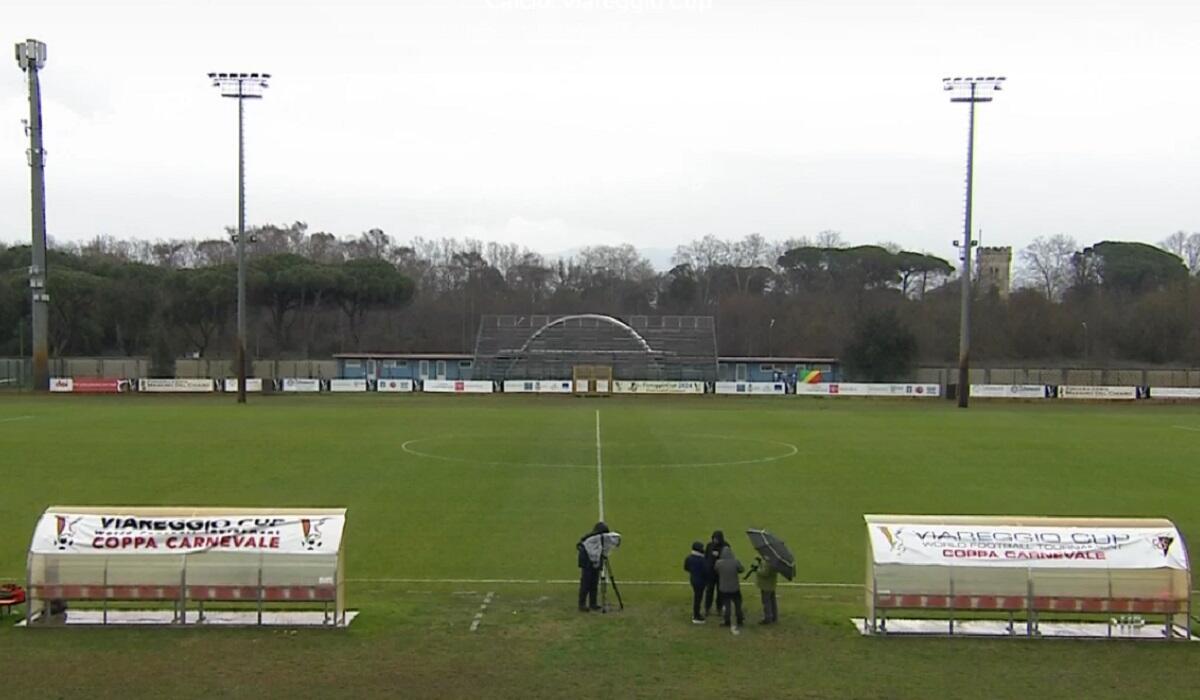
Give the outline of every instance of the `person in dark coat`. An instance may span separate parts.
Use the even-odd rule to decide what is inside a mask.
[[[591,531],[581,537],[577,544],[578,560],[578,565],[581,571],[578,598],[578,608],[581,613],[600,609],[597,600],[599,582],[601,571],[600,566],[593,563],[584,546],[584,541],[594,535],[606,533],[610,531],[607,525],[603,521],[596,523]]]
[[[704,592],[709,582],[709,572],[706,565],[703,542],[695,541],[688,556],[684,560],[683,569],[689,573],[689,580],[693,591],[692,621],[695,625],[705,623],[705,618],[701,613],[701,604]]]
[[[715,570],[715,565],[723,548],[727,546],[722,530],[717,530],[712,533],[712,537],[705,547],[704,553],[706,569],[708,577],[704,594],[704,617],[708,617],[711,613],[717,588],[717,576]]]
[[[743,603],[740,588],[739,574],[744,571],[744,567],[734,556],[732,550],[729,546],[724,546],[716,565],[716,570],[719,581],[719,599],[724,618],[722,625],[727,627],[731,625],[731,612],[736,611],[736,622],[733,626],[733,631],[736,635],[744,622]]]

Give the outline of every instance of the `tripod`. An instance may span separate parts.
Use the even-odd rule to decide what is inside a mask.
[[[615,577],[612,572],[611,566],[608,556],[601,554],[601,573],[600,596],[602,611],[606,614],[609,610],[609,606],[607,600],[607,584],[611,580],[613,591],[618,603],[620,611],[624,609],[623,601]]]

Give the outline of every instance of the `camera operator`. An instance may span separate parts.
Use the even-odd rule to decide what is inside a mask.
[[[586,550],[584,543],[587,539],[596,535],[610,532],[607,525],[602,521],[596,524],[591,531],[581,537],[577,544],[578,558],[578,565],[581,571],[578,598],[578,608],[580,612],[587,612],[601,609],[597,602],[598,589],[601,571],[601,564],[594,562]]]

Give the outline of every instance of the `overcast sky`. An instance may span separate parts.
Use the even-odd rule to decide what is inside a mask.
[[[1084,244],[1108,238],[1157,242],[1174,230],[1200,231],[1200,89],[1196,75],[1200,4],[1194,0],[786,1],[682,0],[397,0],[39,1],[7,4],[3,13],[8,45],[32,36],[49,44],[49,61],[43,72],[49,233],[57,240],[85,240],[100,234],[144,238],[217,236],[236,219],[236,102],[221,98],[204,75],[211,71],[267,71],[274,76],[264,100],[247,104],[248,218],[251,225],[297,221],[345,237],[377,226],[396,238],[454,236],[514,242],[550,253],[592,244],[632,243],[642,248],[668,248],[709,233],[732,238],[756,232],[775,240],[836,228],[854,243],[887,241],[953,258],[952,238],[961,235],[967,107],[949,103],[939,80],[950,75],[1006,75],[1009,86],[977,113],[976,220],[985,244],[1021,247],[1038,234],[1068,233]],[[0,241],[29,240],[29,175],[20,120],[28,114],[23,75],[10,57],[0,72]]]

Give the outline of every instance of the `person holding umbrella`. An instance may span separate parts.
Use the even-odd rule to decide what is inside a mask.
[[[772,624],[778,622],[778,609],[776,595],[776,581],[778,573],[770,561],[758,557],[747,576],[753,572],[756,576],[755,582],[760,591],[763,610],[763,617],[759,624]]]
[[[776,595],[776,575],[782,573],[789,581],[795,577],[795,558],[782,540],[764,529],[747,529],[747,535],[760,556],[759,560],[751,570],[757,572],[756,583],[760,589],[763,605],[763,624],[771,624],[778,621],[778,611]]]

